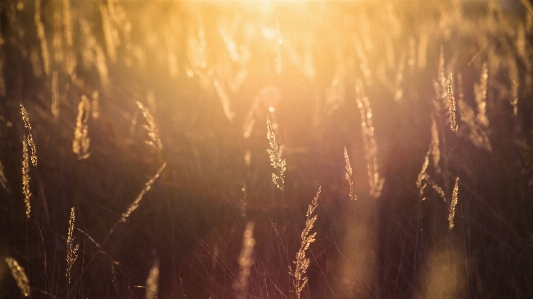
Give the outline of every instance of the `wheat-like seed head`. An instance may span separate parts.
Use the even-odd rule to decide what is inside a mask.
[[[29,118],[29,116],[25,108],[22,103],[20,105],[22,118],[24,123],[24,127],[28,129],[29,130],[31,130],[31,124]]]
[[[459,181],[459,177],[457,177],[456,180],[454,188],[452,194],[452,199],[450,205],[450,211],[448,216],[449,226],[449,230],[451,230],[454,226],[454,220],[455,212],[455,208],[458,202],[458,195],[459,187],[458,185]]]
[[[78,257],[77,253],[79,248],[79,244],[74,244],[74,240],[73,235],[75,219],[75,207],[72,207],[70,214],[69,225],[67,237],[67,248],[66,263],[67,261],[66,275],[68,279],[69,285],[71,281],[71,270],[73,265]]]
[[[279,175],[272,173],[272,180],[275,185],[282,191],[284,187],[284,173],[286,169],[286,161],[281,155],[281,147],[277,145],[275,138],[275,133],[269,118],[267,116],[267,138],[269,141],[270,149],[267,149],[268,155],[269,153],[271,165],[274,169],[279,168]]]
[[[363,83],[359,80],[357,82],[355,87],[356,91],[356,102],[360,113],[363,144],[364,151],[367,164],[367,171],[369,179],[370,191],[370,195],[375,198],[380,197],[384,182],[384,178],[380,176],[377,160],[378,150],[377,143],[374,136],[374,128],[372,120],[372,110],[370,106],[370,102],[368,97],[364,95]]]
[[[30,291],[29,280],[27,276],[23,267],[19,265],[19,263],[14,259],[6,256],[5,260],[8,265],[9,268],[13,277],[17,283],[17,285],[19,288],[21,292],[24,297],[29,297],[30,295]]]
[[[29,162],[28,145],[25,139],[22,142],[23,146],[23,150],[22,171],[22,192],[24,196],[24,200],[26,208],[26,215],[28,219],[30,217],[31,207],[30,197],[31,197],[30,185],[29,166]]]
[[[439,165],[441,153],[440,155],[440,144],[438,130],[437,124],[435,120],[435,118],[432,114],[431,119],[432,119],[431,132],[432,139],[431,144],[431,149],[430,149],[433,162],[433,165],[437,172],[438,174],[440,171],[440,165]]]
[[[482,68],[482,73],[480,77],[480,82],[474,84],[475,101],[476,103],[478,112],[476,116],[476,120],[478,124],[485,128],[489,126],[489,121],[486,115],[486,111],[487,105],[486,101],[487,97],[488,73],[488,68],[486,62],[484,62]]]
[[[89,117],[90,103],[88,99],[85,95],[82,95],[81,100],[78,106],[78,112],[75,130],[74,133],[74,138],[72,148],[74,153],[78,155],[78,160],[87,159],[91,154],[88,152],[90,144],[90,140],[88,136],[88,124],[87,124]]]
[[[156,123],[154,118],[151,114],[147,107],[144,106],[141,102],[137,101],[137,105],[142,112],[145,119],[148,125],[144,126],[150,138],[150,141],[146,141],[146,143],[158,150],[160,151],[164,148],[163,147],[159,132],[159,129]]]
[[[301,234],[301,244],[299,249],[296,255],[296,259],[293,263],[295,264],[295,268],[289,267],[289,274],[293,277],[294,281],[295,292],[298,299],[301,297],[301,292],[308,282],[308,278],[305,274],[310,262],[310,259],[306,257],[306,252],[309,248],[312,243],[316,240],[316,232],[311,233],[311,231],[317,218],[317,215],[313,215],[313,213],[316,208],[318,204],[318,200],[321,190],[320,186],[316,195],[308,207],[306,215],[306,225],[304,229]]]
[[[357,198],[354,192],[354,187],[352,179],[353,173],[348,154],[346,147],[344,147],[345,171],[346,169],[345,177],[349,185],[349,198],[352,200],[356,200]]]
[[[447,84],[447,92],[448,100],[449,116],[450,128],[453,132],[457,132],[458,126],[456,120],[456,103],[453,91],[453,77],[451,72],[448,77]]]

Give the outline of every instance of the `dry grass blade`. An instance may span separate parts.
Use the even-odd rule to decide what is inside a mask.
[[[74,230],[75,216],[75,209],[73,206],[71,209],[70,215],[68,232],[67,239],[67,248],[66,263],[67,261],[66,275],[68,279],[69,285],[71,281],[71,270],[73,265],[78,257],[77,253],[79,248],[79,244],[74,244],[74,239],[72,235]]]
[[[85,95],[82,95],[81,100],[78,106],[78,112],[75,131],[74,132],[74,138],[72,148],[74,153],[78,155],[78,160],[87,159],[91,154],[88,152],[90,144],[90,140],[88,136],[88,127],[87,123],[89,118],[90,103],[88,99]]]
[[[321,191],[321,187],[319,187],[318,191],[312,202],[308,207],[306,215],[306,225],[304,229],[301,234],[301,244],[299,249],[296,255],[296,259],[294,262],[296,268],[289,267],[289,274],[293,277],[294,281],[294,286],[296,295],[298,299],[301,297],[301,292],[306,285],[308,281],[308,277],[306,276],[306,272],[310,262],[310,259],[306,257],[306,252],[309,248],[311,244],[315,241],[316,237],[316,232],[311,233],[311,231],[317,218],[317,215],[313,215],[313,213],[316,208],[318,204],[318,199]]]
[[[441,154],[440,151],[440,144],[438,130],[437,124],[435,120],[435,118],[432,114],[431,119],[432,119],[431,132],[432,139],[430,147],[431,155],[432,155],[433,165],[436,170],[437,173],[440,173],[440,166],[439,166]]]
[[[60,98],[58,84],[58,75],[57,71],[54,71],[52,75],[51,90],[51,100],[52,98],[51,107],[51,112],[54,118],[54,121],[58,121],[60,110],[59,100]]]
[[[374,128],[372,120],[372,111],[368,97],[364,95],[363,84],[360,80],[356,84],[356,94],[357,92],[356,101],[361,117],[361,126],[365,159],[367,163],[367,170],[369,179],[370,191],[370,195],[375,198],[380,197],[385,178],[382,178],[379,172],[377,160],[378,150],[376,141],[374,135]]]
[[[479,84],[477,83],[474,84],[475,101],[477,105],[478,114],[476,116],[477,123],[485,128],[489,126],[489,121],[486,115],[486,111],[487,105],[486,101],[487,97],[488,72],[487,62],[485,62],[482,67],[482,72]]]
[[[349,158],[346,147],[344,147],[345,171],[346,169],[345,177],[349,185],[349,198],[352,200],[356,200],[357,198],[355,194],[354,193],[354,187],[352,179],[353,173]]]
[[[32,129],[31,124],[29,118],[29,116],[25,108],[21,102],[20,106],[21,110],[22,119],[24,123],[24,127],[29,130],[31,130]]]
[[[145,193],[149,191],[155,181],[160,175],[163,170],[166,166],[166,163],[164,163],[155,175],[146,183],[144,188],[143,189],[134,201],[129,207],[127,211],[123,213],[121,218],[119,222],[123,223],[127,221],[127,219],[131,214],[134,211],[139,207],[139,204],[143,197]]]
[[[146,286],[145,299],[153,299],[157,298],[158,291],[159,287],[159,282],[160,266],[159,259],[156,259],[156,260],[153,265],[149,272],[148,276],[146,280]]]
[[[22,192],[24,196],[24,201],[26,208],[26,215],[28,219],[30,216],[31,208],[31,204],[30,200],[31,196],[30,185],[29,166],[29,162],[28,145],[25,139],[22,142],[23,146],[23,150],[22,171]]]
[[[21,292],[24,297],[29,297],[30,295],[30,291],[29,280],[25,272],[24,268],[20,266],[18,262],[14,259],[6,256],[5,260],[8,265],[9,268],[13,277],[17,283],[17,285],[19,288]]]
[[[249,222],[246,224],[246,228],[244,232],[243,241],[241,252],[238,260],[240,269],[239,272],[239,281],[232,286],[237,293],[237,299],[245,299],[247,291],[248,283],[248,279],[250,275],[253,264],[253,251],[255,244],[255,240],[253,234],[254,226],[254,222]]]
[[[0,162],[0,187],[1,185],[3,189],[7,191],[9,190],[8,185],[7,179],[5,175],[4,168],[4,167],[1,161]]]
[[[455,212],[455,208],[458,202],[458,195],[459,187],[458,185],[459,181],[459,177],[457,177],[456,180],[452,195],[452,199],[450,205],[450,211],[448,216],[449,226],[449,230],[451,230],[454,226],[454,220]]]
[[[28,133],[27,138],[26,136],[28,146],[31,148],[31,162],[33,166],[37,166],[37,162],[36,149],[31,132],[32,127],[30,121],[29,116],[25,108],[21,103],[20,105],[22,118],[24,125],[25,128],[28,129]]]
[[[159,133],[159,129],[155,122],[155,120],[148,109],[141,102],[137,101],[137,105],[142,112],[145,119],[148,125],[144,126],[147,131],[149,136],[151,140],[145,142],[149,145],[160,151],[163,149],[162,141],[161,141]]]
[[[41,52],[43,63],[43,67],[46,75],[50,74],[50,60],[48,48],[46,40],[45,31],[44,25],[42,21],[41,10],[41,0],[35,0],[35,9],[34,20],[37,30],[37,36],[39,40],[41,48]]]
[[[447,84],[447,92],[448,102],[449,116],[450,128],[453,132],[457,132],[458,126],[456,120],[456,101],[454,96],[453,87],[453,77],[451,72],[448,77]]]
[[[270,149],[267,150],[268,154],[269,154],[270,158],[271,165],[274,169],[279,168],[279,175],[272,173],[272,181],[280,190],[284,190],[284,173],[286,169],[286,163],[285,159],[281,157],[281,147],[277,145],[275,138],[274,130],[269,118],[267,116],[267,138],[269,141]]]
[[[428,183],[442,199],[445,203],[446,202],[446,198],[445,194],[443,190],[438,184],[433,181],[427,172],[427,169],[429,165],[429,157],[431,150],[431,149],[427,152],[420,174],[419,172],[416,184],[419,191],[419,195],[421,199],[421,200],[425,200],[424,193],[425,187],[426,187]]]

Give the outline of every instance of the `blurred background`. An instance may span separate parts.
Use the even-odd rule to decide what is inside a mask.
[[[149,273],[158,266],[157,298],[296,298],[294,280],[289,273],[299,249],[308,206],[321,186],[315,223],[316,241],[307,249],[309,281],[300,295],[304,298],[527,298],[533,296],[533,127],[533,7],[528,1],[275,1],[11,0],[0,3],[0,268],[0,298],[21,298],[21,293],[4,259],[15,258],[28,276],[32,298],[155,298],[146,286]],[[254,223],[252,264],[245,286],[239,262],[247,223]],[[67,236],[71,206],[77,211],[73,236],[80,249],[67,282]],[[267,117],[286,165],[284,173],[270,164]],[[119,220],[165,162],[166,166],[125,223]],[[39,161],[24,166],[23,144],[31,133],[35,145],[27,151]],[[285,178],[282,190],[272,182],[272,173]],[[32,129],[25,127],[20,104],[26,109]],[[25,198],[29,198],[32,210],[27,218]]]

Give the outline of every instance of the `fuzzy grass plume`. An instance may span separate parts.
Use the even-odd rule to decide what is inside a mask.
[[[79,160],[87,159],[91,154],[88,152],[90,144],[90,140],[88,136],[88,124],[87,124],[89,117],[90,103],[88,99],[85,95],[82,95],[81,100],[78,106],[78,112],[75,131],[74,132],[74,138],[72,148],[73,152],[77,154]]]
[[[141,102],[137,101],[137,105],[142,112],[145,119],[147,123],[144,127],[148,133],[150,140],[145,142],[149,145],[153,147],[157,150],[161,151],[163,148],[162,142],[160,137],[159,130],[158,126],[156,125],[154,117],[151,114],[147,107],[144,106]]]
[[[354,193],[354,186],[352,178],[353,174],[353,171],[350,162],[348,154],[346,147],[344,147],[345,171],[346,169],[345,177],[349,185],[349,198],[352,200],[356,200],[357,198],[355,194]]]
[[[317,218],[317,215],[313,215],[313,213],[316,208],[318,204],[318,199],[321,192],[321,187],[319,187],[318,191],[312,202],[308,207],[306,215],[306,225],[304,229],[301,234],[301,244],[299,249],[296,255],[296,259],[294,262],[295,268],[289,267],[289,274],[293,277],[294,281],[294,286],[296,295],[298,299],[301,297],[301,292],[306,285],[308,281],[308,277],[306,276],[306,272],[310,262],[310,259],[306,257],[306,252],[309,248],[312,243],[316,240],[316,232],[311,233],[311,231]]]
[[[367,170],[369,179],[370,191],[370,195],[375,198],[380,196],[384,182],[384,178],[380,176],[377,160],[378,150],[376,141],[374,135],[374,128],[372,120],[372,110],[370,106],[370,102],[368,97],[364,95],[363,84],[360,80],[356,84],[356,94],[357,92],[356,101],[361,117],[361,126],[365,159],[367,163]]]
[[[452,194],[452,199],[450,205],[450,211],[448,216],[449,226],[449,230],[450,230],[454,227],[454,223],[455,209],[458,202],[458,195],[459,187],[458,185],[459,181],[459,177],[456,178],[456,179],[454,188]]]
[[[274,130],[269,118],[267,116],[267,138],[269,141],[270,149],[267,150],[268,154],[269,154],[270,158],[271,165],[274,169],[279,168],[279,175],[272,173],[272,181],[280,190],[284,190],[284,173],[286,169],[286,161],[281,155],[281,147],[277,145],[275,138]]]
[[[17,283],[17,285],[19,288],[21,292],[24,297],[29,297],[30,295],[30,291],[29,280],[27,276],[23,267],[19,265],[19,263],[14,259],[6,256],[5,260],[10,270],[13,277]]]
[[[431,152],[431,148],[427,153],[420,173],[418,174],[418,178],[416,184],[419,191],[419,193],[421,200],[425,200],[424,193],[425,187],[426,187],[428,183],[443,200],[445,202],[446,202],[446,198],[445,194],[443,190],[437,183],[432,180],[430,176],[427,172],[427,170],[429,163],[429,156]]]
[[[74,239],[73,235],[75,220],[75,207],[72,207],[71,210],[70,215],[68,232],[67,239],[67,245],[66,243],[67,248],[66,263],[67,261],[66,275],[68,279],[69,285],[71,281],[71,271],[72,267],[77,259],[78,255],[77,253],[79,248],[79,244],[74,244]]]
[[[29,116],[25,108],[21,103],[20,105],[22,118],[24,123],[24,127],[28,130],[28,135],[25,137],[27,141],[27,143],[31,150],[31,157],[30,155],[31,162],[33,166],[37,166],[37,164],[36,147],[31,133],[32,127],[30,121]]]
[[[24,201],[26,209],[26,214],[27,218],[30,218],[31,207],[31,203],[30,199],[32,195],[30,189],[30,180],[31,178],[29,174],[29,162],[28,145],[25,139],[22,142],[23,146],[23,150],[22,171],[22,192],[24,196]]]
[[[457,132],[458,128],[458,126],[456,120],[456,102],[453,90],[453,77],[452,73],[450,73],[447,80],[447,92],[448,100],[449,116],[450,128],[453,132]]]

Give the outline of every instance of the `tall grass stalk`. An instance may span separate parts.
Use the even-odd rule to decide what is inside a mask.
[[[70,213],[69,225],[68,230],[66,246],[67,250],[66,259],[67,265],[66,272],[66,276],[70,285],[71,279],[71,269],[78,257],[77,253],[79,248],[79,244],[74,244],[74,239],[73,235],[75,224],[75,207],[72,207]]]
[[[319,187],[316,195],[308,207],[306,215],[306,224],[304,230],[302,231],[300,240],[301,242],[300,247],[296,255],[296,260],[294,261],[295,267],[289,267],[289,272],[293,279],[294,291],[296,295],[297,299],[301,299],[301,293],[308,281],[308,277],[305,275],[310,262],[310,258],[306,257],[306,253],[310,246],[316,239],[316,232],[310,233],[313,227],[318,215],[312,215],[318,204],[318,199],[321,192],[321,187]]]

